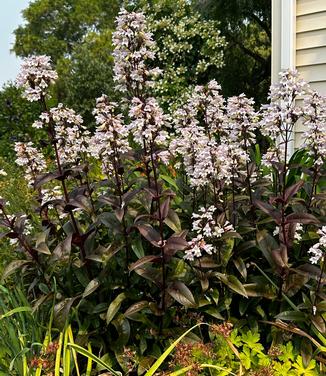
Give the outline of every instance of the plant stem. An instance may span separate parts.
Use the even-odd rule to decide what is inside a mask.
[[[56,163],[61,179],[61,183],[63,190],[66,203],[67,205],[70,201],[68,191],[65,182],[65,178],[63,175],[63,171],[62,166],[60,160],[59,154],[56,137],[54,125],[55,125],[51,117],[50,119],[48,133],[50,137],[50,141],[51,141],[54,147]],[[84,242],[82,239],[79,245],[81,259],[85,264],[89,274],[88,264],[86,258],[86,254],[84,246]],[[75,234],[77,235],[79,239],[82,238],[78,227],[77,222],[71,209],[69,213],[73,226]],[[46,101],[44,96],[41,97],[41,102],[45,111],[48,112]]]
[[[320,288],[323,275],[324,275],[326,262],[325,261],[325,257],[323,257],[323,263],[320,275],[318,281],[316,290],[314,300],[313,306],[315,306],[317,301],[317,296],[319,292]]]
[[[283,238],[283,243],[285,247],[286,253],[286,260],[288,257],[288,242],[286,230],[285,217],[285,208],[286,204],[285,199],[286,184],[287,166],[287,162],[288,144],[289,140],[288,138],[288,134],[289,130],[286,124],[285,133],[285,138],[284,143],[285,141],[284,159],[282,182],[282,192],[281,215],[281,227],[280,231],[282,232]],[[280,278],[279,290],[279,294],[278,295],[280,299],[282,296],[282,292],[284,281],[283,270],[284,268],[282,267]]]
[[[234,228],[236,224],[236,212],[235,195],[235,180],[234,173],[233,171],[232,178],[232,211],[231,222],[233,226]]]
[[[125,217],[125,212],[123,198],[123,194],[124,190],[122,177],[119,173],[120,161],[119,153],[118,153],[116,141],[111,143],[111,147],[112,147],[114,152],[113,157],[113,164],[115,175],[117,186],[119,199],[120,209],[123,209],[122,223],[123,231],[123,235],[125,244],[126,258],[126,268],[125,266],[126,272],[127,284],[128,288],[130,283],[128,267],[129,269],[129,263],[130,255],[128,238],[126,222]]]
[[[150,147],[150,156],[153,170],[153,174],[156,193],[157,205],[159,225],[160,239],[160,245],[162,264],[162,307],[163,313],[165,310],[165,304],[166,284],[166,268],[164,248],[164,242],[163,223],[163,219],[161,211],[160,198],[160,194],[158,184],[158,180],[155,163],[154,158],[153,142],[151,142]]]

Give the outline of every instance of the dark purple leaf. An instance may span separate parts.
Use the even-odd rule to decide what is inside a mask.
[[[169,211],[170,205],[170,199],[171,201],[170,197],[168,197],[161,203],[160,208],[161,218],[164,220],[167,216]]]
[[[160,235],[151,225],[147,224],[138,224],[134,226],[139,230],[139,231],[143,237],[156,247],[161,247],[161,243],[160,245],[161,239]]]
[[[52,173],[48,173],[42,174],[36,177],[34,184],[34,188],[37,189],[43,185],[44,184],[60,177],[60,173],[58,172],[50,172]]]
[[[128,192],[124,194],[123,193],[122,199],[126,206],[127,205],[128,205],[131,200],[138,194],[140,190],[136,189],[133,190]]]
[[[133,263],[129,266],[129,271],[132,271],[148,263],[160,262],[161,261],[161,257],[157,255],[147,255],[149,256],[145,256]]]
[[[130,319],[133,319],[137,313],[146,308],[148,308],[149,304],[149,302],[144,300],[142,301],[140,301],[133,304],[125,311],[124,316]]]
[[[304,184],[304,182],[303,180],[299,180],[299,181],[286,189],[285,192],[284,199],[286,203],[301,189]]]
[[[68,208],[68,205],[71,205],[72,207],[79,208],[89,213],[92,211],[92,206],[90,201],[87,197],[83,195],[80,195],[75,198],[76,199],[71,200],[67,206]]]
[[[181,304],[186,307],[195,307],[196,303],[193,295],[190,290],[183,282],[179,281],[174,281],[176,282],[173,282],[168,286],[167,291],[175,300]]]
[[[110,205],[114,207],[119,207],[119,197],[111,195],[107,195],[109,196],[100,196],[98,200],[103,203]]]
[[[254,200],[253,204],[265,213],[272,217],[277,224],[280,224],[281,222],[281,213],[277,210],[275,209],[269,204],[260,200]]]
[[[124,208],[118,208],[114,210],[116,217],[121,224],[122,221],[125,213]]]
[[[174,251],[184,250],[188,247],[188,243],[186,239],[182,236],[180,236],[172,235],[167,241],[165,247],[165,249],[170,250],[176,250]]]
[[[319,224],[319,220],[313,215],[308,213],[293,213],[286,216],[285,221],[285,223],[292,223],[311,224]]]
[[[161,288],[162,286],[162,274],[160,268],[154,268],[147,264],[134,270],[136,273],[146,279],[154,283],[159,287]]]
[[[5,237],[10,233],[8,232],[3,232],[5,233],[0,233],[0,239],[4,238]]]

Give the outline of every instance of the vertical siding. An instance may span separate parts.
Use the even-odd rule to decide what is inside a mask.
[[[309,82],[314,89],[325,95],[326,95],[326,0],[296,0],[296,66],[303,79]],[[295,138],[294,143],[295,148],[300,147],[304,130],[302,124],[298,124],[295,130]]]

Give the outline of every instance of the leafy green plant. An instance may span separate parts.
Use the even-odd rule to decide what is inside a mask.
[[[253,100],[243,95],[224,99],[215,80],[203,86],[196,86],[181,106],[168,116],[152,93],[160,70],[152,66],[155,58],[154,45],[144,14],[122,9],[117,20],[117,30],[113,34],[115,82],[123,100],[117,104],[104,95],[97,99],[94,114],[97,127],[93,133],[84,125],[82,117],[73,110],[51,98],[51,86],[58,76],[47,56],[33,56],[24,61],[16,83],[24,88],[24,97],[40,104],[42,113],[32,126],[47,135],[40,146],[22,142],[15,143],[17,162],[22,168],[33,199],[33,213],[15,213],[4,199],[0,200],[2,238],[10,240],[19,257],[8,264],[1,278],[8,283],[22,279],[31,307],[52,314],[51,327],[62,333],[59,348],[62,354],[65,372],[79,371],[77,352],[99,354],[94,360],[109,364],[109,369],[143,373],[154,363],[154,368],[161,364],[160,356],[168,337],[181,335],[185,328],[200,322],[239,321],[239,328],[249,327],[234,337],[225,336],[221,363],[212,365],[224,372],[242,372],[273,366],[263,350],[281,334],[271,328],[289,329],[283,321],[295,322],[295,328],[314,344],[321,342],[318,355],[324,357],[325,336],[324,271],[325,235],[324,185],[325,165],[323,121],[326,110],[326,99],[310,91],[309,86],[298,78],[295,72],[282,72],[280,83],[271,89],[271,102],[259,112],[255,111]],[[299,119],[307,126],[306,146],[290,158],[288,151],[292,131]],[[256,144],[258,133],[269,139],[270,149],[262,155]],[[84,336],[84,345],[91,343],[92,351],[83,347],[83,343],[72,343],[73,335],[66,323]],[[294,105],[301,93],[307,96],[300,112]],[[59,362],[52,351],[48,359],[53,369]],[[301,367],[297,353],[294,364]],[[204,365],[211,363],[206,355]],[[263,331],[260,344],[259,328]]]
[[[188,342],[184,343],[180,342],[193,328],[187,331],[172,344],[149,370],[145,376],[150,376],[154,374],[158,367],[163,364],[168,368],[167,374],[175,376],[191,372],[191,374],[205,373],[214,370],[219,371],[218,375],[274,375],[278,376],[289,375],[319,375],[323,374],[323,364],[318,365],[314,359],[308,358],[303,359],[290,341],[285,344],[273,344],[267,352],[260,341],[260,336],[257,332],[246,329],[233,329],[229,322],[219,325],[213,325],[210,329],[210,333],[211,343],[205,344],[198,338],[194,340],[189,338]],[[171,356],[172,360],[167,364],[167,356]],[[171,352],[175,349],[175,353]]]

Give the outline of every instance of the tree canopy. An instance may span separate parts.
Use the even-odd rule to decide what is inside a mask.
[[[86,36],[91,32],[99,33],[107,28],[112,29],[114,26],[114,21],[119,9],[121,1],[116,0],[75,0],[33,0],[23,12],[24,24],[18,27],[15,31],[15,42],[13,50],[18,56],[27,56],[33,54],[45,54],[51,56],[52,60],[56,63],[59,58],[70,56],[76,46],[84,42]]]
[[[218,20],[222,35],[224,35],[228,44],[224,54],[224,66],[218,71],[217,78],[223,88],[226,95],[235,95],[243,92],[255,98],[256,102],[261,103],[265,101],[270,83],[271,61],[271,0],[194,0],[195,7],[208,19]]]

